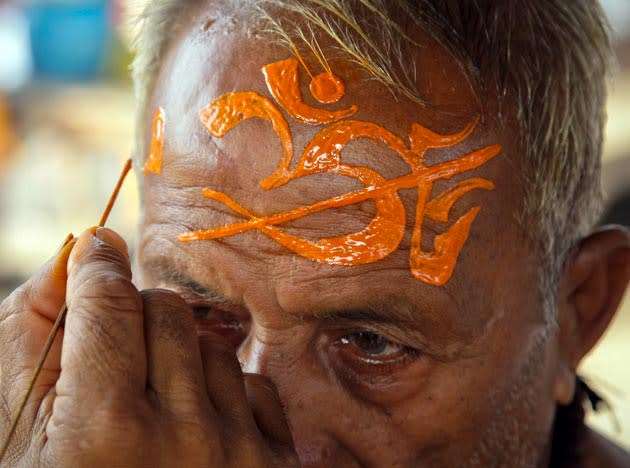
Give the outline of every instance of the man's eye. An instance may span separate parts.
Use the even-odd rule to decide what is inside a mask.
[[[405,347],[403,346],[392,342],[383,336],[373,332],[367,331],[361,331],[342,337],[341,340],[341,344],[354,346],[360,351],[372,357],[386,357],[395,354]]]
[[[361,393],[367,387],[373,388],[383,385],[387,386],[399,379],[418,362],[425,362],[421,351],[395,341],[375,331],[367,330],[356,330],[333,338],[331,350],[331,359],[338,375],[353,391]],[[374,395],[369,392],[363,396],[368,399],[373,399]]]
[[[234,314],[206,305],[192,305],[191,309],[198,332],[210,332],[221,336],[225,339],[237,349],[247,336],[248,330],[248,324],[240,320]]]
[[[360,361],[364,364],[375,365],[402,363],[417,356],[419,352],[414,349],[396,342],[392,341],[384,336],[375,332],[366,330],[361,330],[343,336],[337,340],[337,347],[348,360]]]

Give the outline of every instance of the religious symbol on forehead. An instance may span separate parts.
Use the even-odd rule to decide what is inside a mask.
[[[460,197],[475,189],[494,190],[494,184],[486,179],[472,178],[463,180],[431,199],[434,182],[447,179],[482,166],[501,152],[500,145],[490,145],[471,152],[457,159],[429,166],[423,164],[426,150],[451,147],[465,140],[476,127],[475,121],[459,132],[449,135],[438,134],[416,123],[411,126],[408,145],[399,137],[376,123],[351,119],[358,111],[358,105],[331,111],[311,106],[304,102],[299,88],[298,59],[287,59],[264,66],[262,70],[270,93],[278,105],[293,119],[301,124],[324,126],[303,149],[295,167],[291,167],[294,157],[293,139],[288,123],[279,107],[269,98],[255,92],[232,92],[220,96],[200,111],[201,122],[214,137],[221,138],[245,120],[255,118],[269,121],[281,144],[282,152],[277,169],[260,183],[263,189],[271,190],[308,175],[328,173],[354,178],[364,185],[360,189],[289,211],[268,215],[257,214],[238,204],[226,194],[208,188],[203,191],[204,196],[222,203],[242,217],[244,221],[209,229],[183,233],[178,238],[183,242],[218,239],[256,229],[302,257],[329,264],[348,266],[377,262],[396,250],[404,237],[407,214],[397,191],[414,187],[418,193],[415,222],[411,235],[409,267],[412,275],[422,282],[437,286],[445,285],[452,275],[459,254],[468,237],[471,226],[480,209],[477,205],[459,218],[444,232],[435,237],[433,252],[424,252],[421,246],[424,218],[443,223],[448,223],[450,210]],[[362,231],[313,241],[288,233],[279,227],[284,223],[321,211],[357,204],[372,199],[376,208],[376,215]],[[355,139],[366,139],[386,145],[403,159],[411,169],[408,174],[387,180],[372,168],[343,163],[342,150]],[[328,70],[311,78],[310,92],[319,103],[328,104],[338,102],[345,93],[343,81]]]
[[[164,146],[165,114],[163,108],[159,107],[154,113],[151,131],[151,143],[150,152],[143,168],[143,174],[146,175],[150,173],[157,174],[161,174]]]

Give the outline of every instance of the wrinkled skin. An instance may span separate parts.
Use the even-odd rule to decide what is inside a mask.
[[[0,340],[9,357],[2,357],[1,391],[12,413],[41,344],[67,289],[68,319],[47,366],[10,455],[15,466],[285,466],[299,463],[304,467],[350,466],[546,466],[556,404],[571,402],[576,367],[610,322],[628,280],[628,236],[618,228],[602,231],[585,240],[567,264],[558,298],[559,326],[550,328],[544,319],[537,291],[539,263],[532,246],[515,221],[523,197],[519,155],[510,129],[500,128],[491,96],[483,107],[449,55],[420,34],[428,47],[419,52],[419,86],[432,102],[427,108],[393,97],[384,86],[368,80],[350,63],[331,61],[334,71],[344,79],[347,92],[339,107],[359,103],[357,118],[378,123],[404,138],[414,121],[441,133],[455,133],[480,114],[481,120],[471,137],[459,146],[428,153],[427,164],[450,160],[487,144],[501,144],[503,153],[472,174],[494,181],[496,190],[470,192],[455,205],[451,221],[478,204],[482,207],[449,282],[443,287],[428,286],[409,274],[409,231],[398,250],[380,262],[354,267],[326,265],[298,257],[255,230],[217,241],[178,242],[179,233],[241,221],[229,209],[202,196],[204,186],[223,191],[254,212],[267,214],[288,210],[355,189],[355,181],[328,174],[307,177],[266,192],[259,185],[277,166],[281,148],[266,122],[251,119],[220,139],[210,137],[199,121],[198,110],[228,91],[255,91],[268,96],[260,70],[263,65],[291,56],[283,47],[246,35],[244,18],[214,11],[195,14],[185,33],[175,42],[160,74],[150,108],[164,107],[167,120],[165,156],[161,174],[143,180],[144,210],[133,286],[123,242],[110,230],[84,233],[71,251],[68,246],[1,307]],[[293,233],[312,240],[361,230],[375,214],[372,203],[307,216],[285,227]],[[387,148],[361,140],[343,150],[347,162],[371,166],[388,179],[404,173],[407,167]],[[315,129],[290,123],[297,149],[309,142]],[[400,191],[410,227],[413,223],[416,190]],[[431,251],[433,234],[446,226],[427,222],[423,247]],[[218,18],[207,32],[199,28],[209,16]]]
[[[457,148],[436,152],[431,163],[454,158],[478,147],[499,142],[504,148],[503,154],[474,173],[496,183],[494,192],[474,192],[459,201],[451,218],[455,219],[474,205],[483,205],[451,280],[445,288],[428,287],[411,276],[408,266],[409,234],[397,252],[377,263],[352,267],[335,267],[299,258],[256,231],[216,241],[180,243],[175,236],[188,230],[214,227],[241,220],[220,204],[204,199],[200,191],[204,186],[223,191],[256,213],[282,212],[355,189],[356,182],[332,174],[307,177],[266,192],[258,184],[275,169],[280,154],[278,140],[265,121],[246,121],[221,139],[210,138],[195,111],[225,92],[245,90],[267,94],[260,68],[290,55],[284,48],[250,43],[237,29],[224,38],[220,19],[208,35],[193,30],[174,50],[160,78],[151,107],[164,106],[166,116],[178,116],[178,123],[168,127],[162,175],[144,179],[145,214],[138,254],[142,286],[173,289],[192,304],[224,310],[220,302],[229,301],[228,310],[247,324],[248,334],[238,352],[244,371],[267,374],[279,390],[303,464],[397,466],[424,462],[429,466],[453,466],[492,443],[500,447],[513,439],[528,441],[513,455],[540,454],[548,438],[555,400],[531,401],[535,393],[553,394],[555,350],[542,350],[543,317],[531,288],[516,292],[505,284],[536,284],[537,261],[512,219],[519,200],[518,184],[509,160],[510,146],[488,120],[478,126],[471,138]],[[441,133],[457,132],[473,119],[478,107],[463,77],[443,53],[429,53],[419,61],[430,75],[436,107],[425,109],[405,101],[397,102],[381,84],[349,79],[344,106],[361,103],[357,119],[376,122],[405,137],[412,123],[418,121]],[[373,216],[373,206],[366,204],[294,220],[289,231],[311,239],[361,230]],[[407,169],[395,154],[373,143],[362,141],[344,150],[345,160],[373,166],[388,179]],[[354,345],[342,346],[340,340],[364,329],[419,351],[413,354],[394,345],[373,356]],[[291,127],[298,149],[311,139],[315,129],[292,123]],[[417,191],[401,192],[411,226]],[[378,307],[386,318],[371,322],[354,314]],[[487,442],[478,429],[493,421],[498,427]],[[412,320],[387,318],[393,306]],[[210,290],[204,296],[186,284],[193,281]],[[536,390],[514,389],[517,384],[535,385]]]

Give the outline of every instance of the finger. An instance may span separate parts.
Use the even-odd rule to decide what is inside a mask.
[[[211,410],[205,389],[202,364],[197,343],[192,316],[186,303],[176,294],[170,291],[154,289],[141,292],[145,317],[145,332],[147,351],[147,384],[153,391],[160,405],[179,416],[183,416]]]
[[[64,303],[66,280],[66,263],[74,242],[71,234],[55,256],[50,260],[30,279],[7,298],[0,307],[0,349],[2,349],[2,360],[0,376],[4,393],[9,396],[9,401],[13,401],[12,394],[22,394],[33,373],[44,345],[51,330],[52,324]],[[61,333],[59,333],[44,364],[38,387],[44,393],[56,380],[60,367]]]
[[[139,293],[132,284],[130,266],[126,245],[120,236],[106,228],[93,228],[83,233],[79,238],[68,261],[67,305],[68,309],[61,360],[62,371],[56,389],[58,395],[70,395],[73,401],[86,406],[98,399],[129,401],[135,396],[144,395],[146,376],[146,361],[143,324],[142,301]]]
[[[55,339],[28,400],[24,400],[26,391],[35,374],[35,368],[52,328],[52,321],[64,302],[66,277],[65,273],[67,259],[73,243],[73,236],[70,234],[55,255],[28,281],[7,298],[0,306],[0,349],[2,353],[0,364],[0,421],[3,421],[3,435],[0,441],[1,450],[6,459],[17,459],[23,456],[29,444],[30,438],[23,436],[40,430],[41,423],[50,412],[50,402],[53,398],[47,398],[57,379],[60,367],[59,363],[62,337],[58,334]],[[12,425],[10,430],[5,424],[18,422],[19,417],[19,422],[16,427]]]
[[[55,255],[38,270],[32,277],[9,296],[0,309],[0,321],[5,319],[10,315],[27,311],[32,313],[36,313],[45,317],[51,322],[55,320],[64,302],[67,276],[66,269],[68,258],[76,240],[70,233]]]
[[[269,440],[280,444],[293,446],[292,436],[289,428],[280,398],[273,383],[266,377],[258,374],[245,374],[244,377],[245,388],[249,405],[253,413],[255,421],[261,433]]]
[[[224,341],[220,336],[207,332],[199,334],[199,346],[203,363],[206,386],[209,398],[224,424],[229,424],[231,428],[239,432],[250,431],[255,428],[255,422],[247,401],[242,372],[233,347]]]

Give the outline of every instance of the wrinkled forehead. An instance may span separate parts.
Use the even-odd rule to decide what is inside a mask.
[[[489,207],[484,219],[500,205],[503,212],[511,210],[510,190],[499,198],[487,195],[505,180],[498,176],[506,167],[493,164],[503,148],[495,124],[455,61],[444,49],[419,30],[415,35],[416,51],[409,61],[417,67],[408,73],[427,104],[423,105],[398,94],[338,49],[330,38],[316,36],[315,46],[296,40],[290,48],[241,15],[216,15],[206,12],[196,16],[168,54],[162,66],[150,107],[165,118],[157,132],[163,141],[163,160],[157,174],[147,174],[144,185],[145,203],[156,221],[180,224],[179,241],[210,241],[259,231],[273,247],[264,251],[286,255],[289,250],[306,259],[331,265],[352,266],[377,263],[386,258],[403,268],[408,263],[414,277],[435,286],[447,283],[481,205]],[[168,203],[176,214],[166,216]],[[145,137],[151,141],[151,128]],[[457,204],[468,193],[467,201]]]
[[[437,151],[429,150],[426,156],[427,165],[452,159],[486,144],[504,144],[497,140],[496,123],[456,62],[445,49],[420,30],[414,32],[414,56],[401,58],[414,69],[407,71],[426,105],[419,104],[396,92],[346,54],[339,51],[339,45],[323,33],[315,34],[314,43],[295,37],[291,46],[276,33],[265,30],[260,20],[251,18],[251,13],[220,10],[198,11],[173,46],[162,65],[148,115],[162,107],[167,121],[164,166],[173,168],[172,177],[176,177],[188,168],[186,177],[190,185],[208,185],[201,175],[211,175],[216,184],[240,188],[257,185],[265,177],[273,173],[286,149],[273,132],[269,122],[253,118],[239,124],[239,128],[218,139],[201,120],[200,112],[216,100],[230,93],[254,93],[269,101],[281,114],[285,111],[272,93],[266,68],[281,61],[294,61],[299,99],[323,112],[338,112],[356,107],[356,112],[346,115],[351,120],[369,122],[383,128],[408,146],[414,125],[421,125],[435,133],[454,134],[474,125],[473,132],[457,145],[445,145]],[[408,171],[408,165],[386,144],[375,138],[354,138],[344,150],[344,161],[371,167],[388,179]],[[317,102],[312,90],[313,77],[330,70],[341,82],[344,88],[339,100],[331,103]],[[327,195],[333,195],[355,184],[351,179],[312,177],[295,181],[293,193],[313,192],[311,200],[322,195],[322,190],[345,183],[347,187],[338,187]],[[322,127],[291,118],[286,118],[296,160]],[[280,203],[286,198],[286,190],[278,190]],[[151,140],[151,127],[147,125],[145,141]]]
[[[449,53],[432,38],[421,30],[412,31],[414,44],[398,55],[392,53],[391,62],[401,64],[395,72],[403,82],[407,75],[420,98],[426,101],[426,106],[413,102],[384,82],[383,76],[377,76],[342,50],[342,46],[322,32],[315,32],[314,40],[306,41],[298,37],[290,37],[293,48],[287,42],[287,38],[265,27],[266,23],[258,17],[255,9],[239,12],[216,7],[197,12],[172,47],[161,70],[149,113],[157,106],[166,103],[172,107],[168,113],[180,116],[186,115],[185,122],[197,118],[197,111],[219,95],[239,90],[248,90],[263,94],[268,94],[262,70],[265,65],[289,58],[300,58],[300,81],[305,100],[313,102],[308,89],[310,74],[315,75],[329,68],[345,82],[346,92],[344,97],[333,109],[360,102],[360,111],[355,117],[377,114],[380,124],[393,129],[400,128],[405,134],[412,123],[419,122],[438,132],[448,133],[460,130],[477,117],[484,119],[485,105],[473,83]],[[304,18],[294,18],[303,30],[310,29]],[[372,53],[386,55],[387,51],[377,50]],[[319,49],[313,52],[313,44]]]
[[[258,23],[239,16],[201,12],[193,18],[164,61],[150,105],[149,116],[161,108],[165,121],[157,133],[163,138],[163,159],[158,173],[146,173],[143,183],[145,215],[140,252],[154,250],[153,255],[186,258],[177,265],[196,278],[207,278],[231,298],[241,294],[232,290],[249,268],[262,287],[275,288],[279,298],[302,280],[323,285],[313,291],[327,291],[343,277],[346,294],[358,297],[387,295],[409,296],[415,304],[429,289],[474,295],[485,281],[490,289],[499,288],[501,268],[478,273],[492,258],[506,265],[522,254],[503,238],[515,238],[513,219],[522,202],[517,171],[504,153],[509,149],[509,135],[501,128],[448,52],[419,30],[416,35],[415,70],[409,73],[427,104],[421,105],[397,94],[338,50],[329,38],[317,36],[317,53],[296,38],[294,49],[255,28]],[[314,78],[328,71],[341,85],[313,91]],[[155,142],[155,126],[146,132],[147,149]],[[316,121],[306,122],[304,108],[317,115]],[[365,280],[378,286],[366,292]],[[274,287],[273,275],[284,280]]]

